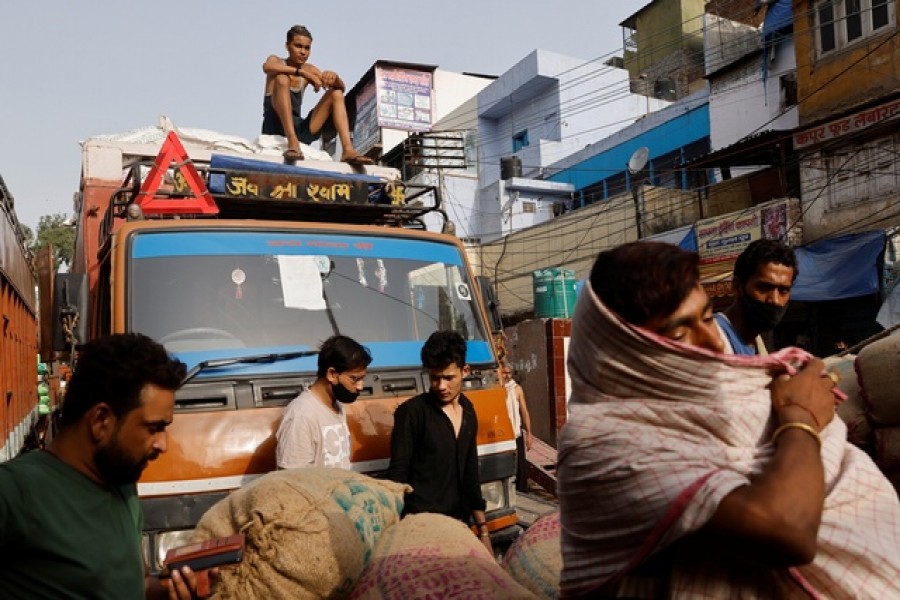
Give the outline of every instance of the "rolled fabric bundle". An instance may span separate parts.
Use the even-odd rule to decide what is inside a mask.
[[[443,515],[428,513],[421,513],[407,516],[384,532],[376,546],[372,559],[350,594],[351,600],[422,600],[438,598],[457,598],[469,600],[535,600],[535,596],[515,581],[500,567],[481,542],[462,522]]]
[[[900,334],[896,333],[865,346],[858,354],[856,365],[862,395],[865,401],[870,419],[878,426],[900,426],[900,374]]]
[[[838,380],[837,387],[847,395],[847,400],[837,405],[836,411],[846,425],[848,441],[870,452],[874,442],[872,422],[868,415],[868,410],[862,395],[856,372],[856,355],[847,355],[842,357],[828,357],[822,360],[828,370],[837,374]]]
[[[562,557],[560,543],[560,513],[556,512],[540,518],[519,537],[507,551],[503,558],[502,566],[512,578],[539,598],[551,600],[559,597],[560,589],[559,585],[562,566]]]

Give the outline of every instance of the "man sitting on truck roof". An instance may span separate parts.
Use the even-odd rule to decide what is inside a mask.
[[[347,87],[337,73],[327,70],[321,70],[308,62],[313,36],[305,26],[295,25],[287,31],[286,47],[288,55],[285,59],[271,54],[262,66],[266,76],[262,133],[287,137],[288,148],[283,155],[288,162],[304,159],[299,143],[309,144],[318,139],[325,127],[336,130],[343,150],[341,161],[357,166],[372,164],[372,160],[356,151],[352,143],[344,95]],[[304,91],[310,83],[316,92],[325,89],[324,95],[305,118],[301,118],[301,104]]]
[[[131,332],[97,339],[84,346],[72,375],[62,407],[59,430],[48,449],[31,451],[0,466],[0,586],[4,598],[65,597],[100,598],[192,598],[197,576],[188,569],[173,572],[165,584],[147,576],[141,549],[143,518],[135,484],[146,465],[167,450],[166,428],[172,423],[175,393],[185,375],[185,365],[167,354],[166,350],[147,336]]]
[[[276,465],[281,469],[311,467],[332,467],[350,469],[350,435],[342,405],[354,402],[362,389],[368,366],[372,359],[368,350],[350,337],[338,335],[327,339],[319,349],[317,379],[310,387],[291,402],[286,408],[276,434]]]

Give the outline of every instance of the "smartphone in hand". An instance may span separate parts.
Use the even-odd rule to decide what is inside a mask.
[[[235,534],[235,535],[208,540],[170,549],[167,553],[164,562],[166,569],[170,572],[175,569],[179,569],[186,566],[196,572],[202,571],[213,567],[239,563],[242,559],[244,546],[244,534]]]

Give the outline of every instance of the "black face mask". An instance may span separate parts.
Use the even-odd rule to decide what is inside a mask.
[[[355,402],[359,395],[359,392],[350,390],[340,383],[332,384],[332,392],[335,399],[341,403],[348,404]]]
[[[762,332],[767,332],[772,330],[780,323],[786,312],[788,306],[781,306],[774,304],[762,302],[745,294],[740,296],[740,302],[743,310],[743,314],[747,325],[753,329]]]

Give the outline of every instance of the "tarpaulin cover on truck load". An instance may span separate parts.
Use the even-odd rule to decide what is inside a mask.
[[[210,160],[210,169],[209,188],[212,193],[224,193],[224,176],[216,171],[237,171],[275,173],[311,177],[323,177],[337,181],[345,181],[364,182],[370,184],[377,184],[384,183],[384,180],[376,176],[364,174],[350,174],[275,163],[271,162],[216,154],[212,154]]]

